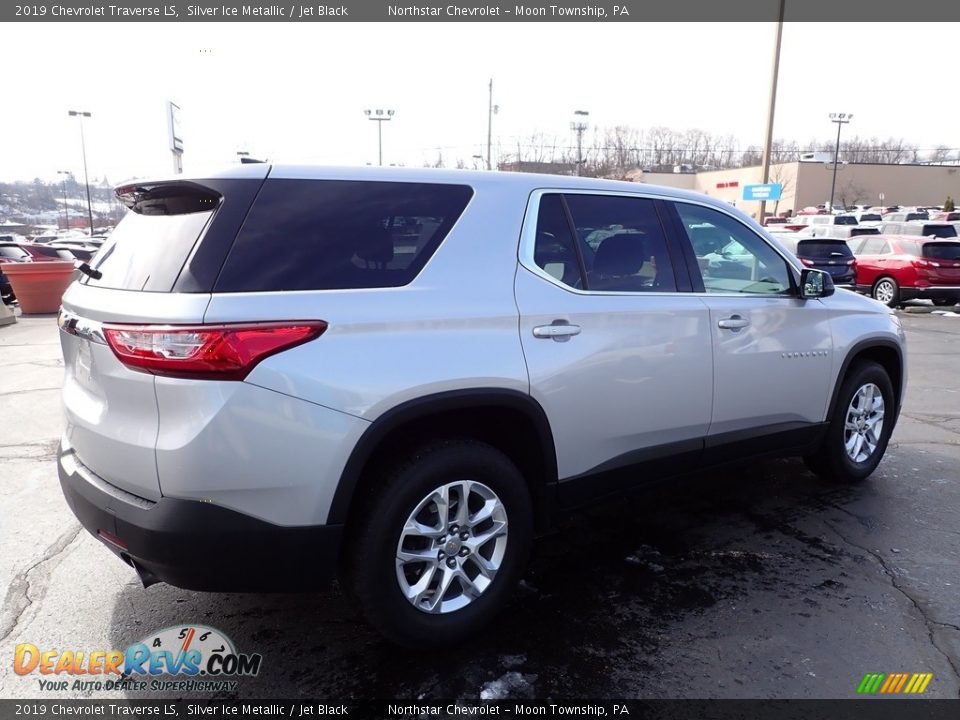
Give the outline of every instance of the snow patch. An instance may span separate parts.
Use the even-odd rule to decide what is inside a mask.
[[[531,674],[523,674],[511,671],[497,679],[484,684],[480,692],[480,700],[500,700],[518,696],[531,697],[533,693],[532,682],[536,680],[537,675]]]

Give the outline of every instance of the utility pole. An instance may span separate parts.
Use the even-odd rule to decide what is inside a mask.
[[[570,128],[577,134],[577,146],[576,175],[580,176],[582,173],[583,158],[582,157],[582,136],[588,126],[586,121],[576,120],[570,123]],[[586,117],[589,115],[589,111],[577,110],[573,112],[575,116]]]
[[[781,48],[782,33],[785,11],[785,0],[780,0],[779,13],[777,24],[771,85],[769,100],[768,115],[765,141],[762,159],[762,184],[767,184],[769,180],[769,170],[773,136],[773,130]],[[761,201],[758,216],[758,221],[762,226],[766,210],[766,201]]]
[[[492,119],[493,115],[498,114],[499,106],[494,104],[492,98],[493,79],[491,78],[489,82],[488,113],[488,130],[487,135],[486,162],[487,170],[492,170],[492,157],[491,153],[492,141]]]
[[[64,206],[65,226],[66,231],[70,229],[69,222],[69,211],[67,202],[66,179],[71,173],[68,171],[58,169],[57,174],[62,176],[62,186]]]

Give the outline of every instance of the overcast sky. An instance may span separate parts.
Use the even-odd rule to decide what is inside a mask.
[[[184,24],[137,23],[19,24],[8,27],[4,38],[6,75],[0,179],[55,179],[60,168],[82,176],[79,128],[68,108],[93,112],[85,127],[90,175],[114,181],[171,172],[165,105],[169,99],[181,106],[185,173],[199,172],[235,161],[238,149],[276,161],[333,164],[377,164],[377,127],[362,114],[365,108],[395,109],[395,117],[383,127],[384,164],[421,165],[441,151],[447,164],[485,152],[488,79],[494,78],[494,143],[507,151],[536,131],[572,144],[569,127],[574,109],[588,110],[591,127],[664,125],[678,130],[694,128],[738,138],[743,146],[763,143],[775,25],[765,23],[683,24],[607,23],[406,23]],[[942,144],[960,148],[959,104],[949,80],[957,62],[955,24],[793,23],[785,26],[774,136],[799,141],[833,137],[828,112],[853,112],[854,120],[843,132],[863,136],[902,137],[927,149]]]

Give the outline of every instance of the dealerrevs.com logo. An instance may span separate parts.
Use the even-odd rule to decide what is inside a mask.
[[[216,628],[199,625],[169,627],[145,637],[124,650],[45,650],[28,643],[17,644],[14,655],[14,672],[22,676],[38,674],[40,690],[49,691],[140,690],[153,692],[167,690],[192,691],[231,690],[236,688],[236,677],[257,676],[263,660],[260,654],[239,653],[231,640]]]

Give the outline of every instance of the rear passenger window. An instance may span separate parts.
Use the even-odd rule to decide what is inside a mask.
[[[565,197],[573,221],[587,276],[587,289],[601,291],[656,292],[675,292],[676,286],[665,237],[652,200],[625,196],[570,194]]]
[[[582,289],[582,275],[572,233],[563,206],[563,201],[560,195],[550,194],[542,197],[538,214],[534,254],[534,262],[549,275],[568,286]]]
[[[468,204],[473,192],[469,186],[442,184],[281,179],[265,182],[228,256],[216,285],[216,292],[242,292],[394,287],[410,284],[436,250]]]

